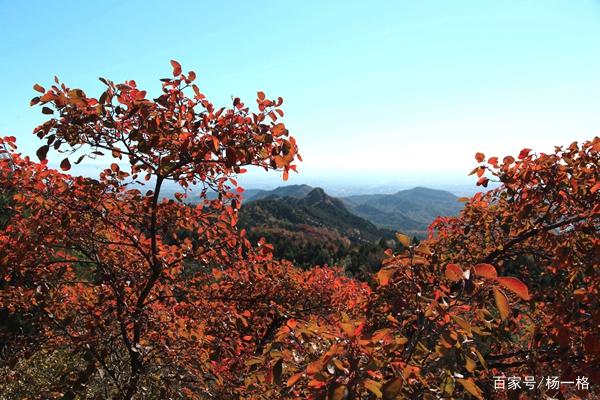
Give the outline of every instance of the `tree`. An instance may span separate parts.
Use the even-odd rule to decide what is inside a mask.
[[[269,258],[268,246],[254,252],[242,232],[234,231],[241,191],[232,175],[244,172],[243,166],[251,165],[284,171],[284,180],[298,155],[295,141],[280,122],[282,99],[270,100],[258,91],[258,113],[253,113],[236,97],[232,109],[215,109],[194,83],[195,73],[182,74],[180,65],[172,60],[174,78],[162,79],[162,94],[154,100],[146,99],[146,92],[138,89],[134,80],[119,84],[101,78],[107,89],[97,99],[57,82],[47,91],[38,84],[33,87],[41,94],[31,101],[52,117],[33,132],[47,143],[37,151],[41,164],[14,153],[0,160],[3,191],[13,193],[12,216],[6,229],[0,233],[0,258],[3,268],[1,306],[13,314],[27,315],[28,321],[42,331],[35,341],[45,349],[68,348],[82,356],[88,364],[68,388],[58,388],[65,398],[73,398],[99,370],[112,379],[113,391],[123,398],[132,398],[144,385],[144,379],[160,378],[161,384],[176,381],[179,387],[202,385],[211,371],[209,357],[201,348],[192,361],[189,337],[196,337],[198,347],[206,346],[200,337],[201,323],[178,311],[181,302],[200,308],[211,302],[202,292],[214,281],[211,268],[231,269],[241,262],[256,269]],[[95,179],[75,177],[47,168],[46,156],[50,147],[69,155],[59,165],[65,172],[71,167],[70,157],[109,157],[117,159]],[[192,185],[201,185],[204,201],[195,208],[184,205],[185,190]],[[165,181],[173,181],[182,188],[175,201],[161,199],[161,189]],[[209,201],[206,197],[207,190],[218,192],[218,199]],[[7,137],[2,142],[14,148],[14,138]]]
[[[599,164],[600,138],[579,145],[575,143],[566,148],[557,147],[555,153],[535,155],[528,149],[521,151],[518,160],[507,156],[501,164],[495,156],[474,170],[479,176],[479,184],[487,185],[486,171],[501,184],[498,188],[466,199],[465,208],[457,218],[440,218],[432,224],[430,238],[418,245],[411,244],[410,237],[397,235],[405,250],[397,254],[388,253],[368,295],[352,317],[341,312],[335,320],[310,320],[296,326],[291,334],[279,335],[273,346],[294,349],[294,356],[284,360],[289,372],[287,383],[299,398],[309,397],[335,399],[384,398],[463,398],[467,394],[480,399],[507,395],[494,390],[492,377],[498,375],[537,376],[537,390],[554,396],[569,389],[550,390],[538,385],[542,376],[555,375],[564,381],[575,382],[577,377],[585,377],[595,386],[600,380],[598,321],[599,256],[598,233],[600,226]],[[477,162],[484,162],[484,156],[478,153]]]

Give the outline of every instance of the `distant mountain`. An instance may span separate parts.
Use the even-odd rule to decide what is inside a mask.
[[[361,267],[376,268],[384,249],[393,245],[393,235],[393,231],[378,228],[372,223],[350,212],[341,200],[327,195],[323,189],[301,185],[293,187],[279,188],[273,191],[263,191],[256,193],[241,207],[239,223],[240,227],[246,229],[251,240],[256,240],[262,236],[274,245],[276,257],[292,260],[298,265],[304,266],[328,264],[344,264],[349,270],[357,271]]]
[[[381,227],[398,230],[407,233],[422,234],[436,217],[458,215],[463,205],[458,201],[458,197],[449,192],[420,187],[411,189],[400,191],[394,194],[358,195],[341,198],[350,211],[372,222]]]
[[[416,187],[408,190],[402,190],[393,194],[356,195],[338,198],[330,197],[335,200],[341,200],[346,211],[368,220],[380,228],[390,229],[422,237],[426,232],[427,228],[437,216],[450,216],[458,214],[462,207],[457,196],[449,192],[421,187]],[[246,203],[262,199],[274,199],[286,197],[297,199],[305,198],[314,188],[307,185],[289,185],[270,190],[251,189],[244,192]]]
[[[315,188],[308,185],[302,185],[291,185],[278,187],[275,189],[271,190],[253,189],[249,189],[244,192],[244,199],[247,201],[251,201],[258,200],[269,197],[273,196],[278,197],[286,197],[301,198],[305,196]]]

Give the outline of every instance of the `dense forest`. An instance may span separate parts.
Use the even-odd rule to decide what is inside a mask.
[[[600,379],[600,235],[600,137],[556,147],[550,154],[526,148],[504,158],[476,153],[474,174],[482,191],[465,200],[458,215],[439,217],[430,225],[427,238],[417,242],[403,233],[392,234],[349,212],[348,206],[316,189],[299,198],[265,198],[246,204],[236,178],[252,165],[279,172],[285,181],[301,159],[297,142],[282,122],[282,98],[272,99],[258,91],[255,110],[235,97],[230,108],[216,108],[195,84],[195,72],[184,73],[179,62],[171,61],[172,77],[161,79],[161,95],[151,100],[133,79],[119,84],[101,77],[105,89],[95,98],[56,80],[47,88],[37,83],[32,101],[48,119],[33,131],[41,141],[36,158],[18,152],[15,137],[1,137],[0,178],[0,398],[5,399],[350,399],[581,398],[597,396]],[[109,160],[97,178],[71,175],[68,171],[88,156]],[[510,377],[534,377],[512,391],[498,391],[498,381]],[[190,186],[206,189],[191,207],[185,194]],[[160,196],[166,181],[181,189],[172,199]],[[344,270],[339,250],[350,251],[349,263],[362,274]],[[60,171],[47,167],[50,154],[61,154]],[[322,257],[317,266],[308,266],[305,260]],[[352,250],[365,255],[352,260]]]
[[[274,247],[273,254],[275,258],[291,260],[297,267],[307,268],[318,265],[339,265],[352,274],[358,274],[363,271],[373,272],[378,270],[385,250],[397,246],[393,231],[378,228],[370,222],[349,212],[341,200],[329,196],[320,188],[315,188],[302,197],[264,197],[245,204],[240,210],[239,226],[247,231],[248,238],[256,243],[262,236]]]

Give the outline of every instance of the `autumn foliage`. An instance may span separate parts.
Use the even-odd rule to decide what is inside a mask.
[[[195,84],[195,73],[186,73],[172,60],[173,78],[162,79],[162,93],[153,100],[132,81],[119,84],[101,78],[107,89],[96,99],[56,81],[49,89],[34,85],[38,95],[31,101],[51,118],[33,131],[44,143],[37,152],[38,162],[16,152],[14,137],[1,138],[0,182],[4,220],[0,220],[0,296],[3,391],[10,398],[50,398],[331,399],[500,398],[508,393],[493,391],[493,375],[558,375],[567,380],[589,376],[590,391],[569,392],[585,398],[600,380],[599,242],[600,216],[599,138],[558,148],[552,154],[537,154],[525,148],[516,159],[476,156],[478,185],[497,182],[496,188],[468,198],[459,217],[439,217],[431,226],[430,237],[417,245],[398,233],[404,252],[387,251],[379,271],[362,282],[331,266],[302,270],[272,256],[272,246],[263,240],[252,244],[236,226],[243,191],[234,178],[250,166],[281,171],[285,180],[299,158],[297,143],[280,120],[282,99],[271,100],[258,91],[254,113],[237,97],[230,108],[215,108]],[[96,179],[69,175],[67,170],[87,157],[112,160]],[[59,171],[49,168],[46,159],[51,149],[62,154]],[[168,180],[181,188],[173,199],[162,198],[161,191]],[[194,207],[185,202],[191,187],[202,200]],[[558,395],[541,387],[534,393]],[[51,364],[38,364],[41,353]]]

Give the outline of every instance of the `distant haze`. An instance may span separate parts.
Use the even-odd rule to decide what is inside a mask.
[[[82,88],[90,95],[98,96],[103,88],[96,77],[103,76],[118,82],[133,78],[151,97],[160,92],[159,78],[171,75],[170,59],[178,59],[185,70],[196,70],[199,88],[218,106],[230,104],[233,95],[252,105],[259,89],[271,97],[283,96],[286,125],[298,141],[304,161],[299,167],[301,175],[290,177],[290,183],[327,187],[330,192],[393,191],[414,186],[442,188],[457,193],[471,190],[473,180],[464,176],[475,166],[474,153],[481,150],[488,156],[516,155],[524,147],[549,153],[554,146],[587,139],[599,134],[598,96],[600,92],[600,2],[593,0],[514,0],[483,2],[479,0],[385,1],[368,2],[349,0],[286,2],[214,2],[178,1],[176,25],[164,20],[175,11],[171,3],[150,0],[114,1],[99,2],[0,2],[0,42],[2,89],[0,93],[0,135],[16,135],[21,150],[33,156],[40,143],[30,131],[47,117],[29,106],[34,82],[49,87],[55,74],[69,86]],[[278,176],[253,174],[242,180],[247,187],[276,187]],[[49,39],[47,24],[60,28]],[[50,160],[60,162],[59,155],[49,153]],[[106,29],[106,21],[119,29]]]
[[[287,182],[283,181],[281,173],[254,168],[250,168],[248,172],[238,176],[238,183],[246,189],[260,189],[269,190],[282,186],[304,184],[314,187],[322,187],[330,194],[334,196],[345,196],[357,194],[390,194],[395,192],[420,186],[448,191],[458,196],[470,195],[483,189],[475,185],[476,179],[465,174],[440,173],[436,174],[422,174],[417,171],[413,172],[409,171],[393,176],[381,176],[375,172],[369,171],[356,171],[352,173],[347,173],[343,171],[335,171],[327,173],[321,173],[313,169],[304,169],[304,164],[300,163],[298,174],[291,172]],[[83,163],[74,167],[68,172],[96,178],[102,169],[107,168],[109,164]],[[168,182],[165,186],[165,190],[172,191],[176,189],[176,184]],[[51,162],[49,167],[58,169],[57,163]]]

